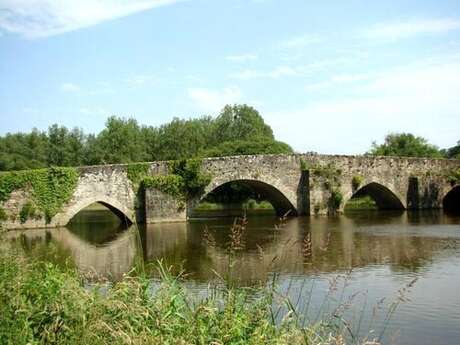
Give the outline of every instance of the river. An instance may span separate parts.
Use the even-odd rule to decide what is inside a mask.
[[[281,295],[287,296],[306,320],[315,321],[337,314],[347,321],[353,334],[371,339],[376,338],[384,331],[383,341],[387,344],[427,344],[447,345],[460,343],[460,217],[448,215],[440,211],[413,212],[365,211],[330,217],[303,217],[281,220],[273,216],[250,215],[242,231],[231,231],[233,219],[219,217],[196,219],[186,223],[155,224],[125,228],[108,211],[88,210],[80,212],[68,228],[45,230],[31,230],[7,233],[10,238],[21,243],[31,255],[44,255],[50,245],[60,249],[59,261],[72,259],[81,271],[97,279],[118,280],[138,262],[151,263],[161,260],[166,265],[171,265],[175,274],[183,270],[186,285],[193,293],[206,294],[210,284],[220,284],[224,278],[239,286],[250,286],[274,284]],[[153,269],[152,282],[158,277]]]

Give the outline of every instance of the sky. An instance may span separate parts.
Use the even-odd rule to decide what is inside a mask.
[[[225,104],[245,103],[254,106],[273,129],[277,139],[287,142],[297,151],[336,154],[359,154],[368,151],[373,141],[380,143],[390,132],[411,132],[442,148],[454,146],[460,138],[460,0],[388,0],[384,1],[330,0],[321,1],[289,0],[0,0],[0,135],[10,132],[29,132],[33,127],[44,131],[53,123],[82,129],[87,133],[98,133],[109,116],[132,117],[142,124],[158,126],[175,118],[192,118],[208,115],[216,116]]]

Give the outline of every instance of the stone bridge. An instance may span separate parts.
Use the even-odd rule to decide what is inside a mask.
[[[271,202],[278,214],[303,215],[328,214],[342,211],[348,200],[355,196],[370,195],[380,209],[432,209],[437,208],[460,209],[460,186],[458,181],[449,177],[454,172],[460,172],[460,160],[358,156],[304,154],[292,154],[290,155],[257,155],[210,158],[202,160],[202,171],[209,174],[212,178],[203,195],[186,201],[186,205],[173,197],[153,188],[137,193],[134,184],[128,177],[128,164],[120,164],[84,167],[78,168],[79,174],[78,183],[71,197],[48,223],[43,218],[31,219],[21,223],[17,217],[30,192],[26,190],[15,190],[6,202],[0,204],[7,216],[3,224],[6,229],[53,227],[64,226],[82,209],[95,202],[103,203],[127,222],[154,222],[187,220],[194,208],[207,194],[228,183],[235,182],[250,186],[265,199]],[[168,162],[153,162],[148,164],[148,174],[153,176],[168,174]]]

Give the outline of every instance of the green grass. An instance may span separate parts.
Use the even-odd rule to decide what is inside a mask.
[[[195,209],[197,211],[220,210],[232,210],[236,209],[247,210],[273,210],[273,206],[267,201],[263,201],[257,202],[256,200],[250,199],[244,203],[238,204],[229,204],[213,203],[204,201],[199,204]]]
[[[25,256],[19,246],[11,246],[4,243],[0,249],[0,344],[208,344],[342,344],[340,332],[333,326],[321,324],[311,324],[305,327],[300,327],[294,310],[280,323],[275,324],[272,307],[274,294],[268,287],[250,288],[216,287],[209,290],[208,298],[200,299],[185,289],[180,277],[173,276],[160,262],[156,267],[160,274],[158,288],[152,289],[152,281],[140,271],[132,272],[121,281],[112,285],[98,284],[87,287],[84,279],[71,264],[57,264]],[[291,308],[291,304],[286,301],[286,308]]]
[[[354,198],[350,199],[346,204],[345,207],[345,211],[362,210],[374,210],[378,209],[378,208],[374,200],[369,196],[363,196],[365,197]]]

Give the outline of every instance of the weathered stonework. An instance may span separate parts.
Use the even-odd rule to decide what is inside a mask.
[[[145,222],[148,223],[169,222],[186,221],[186,206],[185,202],[162,192],[154,188],[149,188],[145,190]]]
[[[170,196],[152,189],[148,190],[145,195],[136,195],[136,188],[128,178],[126,164],[85,167],[79,168],[80,174],[77,186],[71,198],[47,225],[44,219],[29,219],[22,225],[17,218],[11,217],[2,225],[7,229],[20,228],[55,227],[67,224],[74,215],[93,202],[101,202],[120,215],[128,222],[152,222],[185,220],[199,201],[216,188],[228,182],[237,181],[252,186],[259,193],[271,202],[280,216],[288,211],[292,215],[315,214],[326,214],[335,211],[341,212],[348,200],[358,193],[365,192],[371,195],[381,207],[391,208],[397,206],[408,209],[441,208],[446,195],[456,187],[446,178],[452,170],[460,169],[460,160],[358,156],[304,154],[289,155],[255,155],[203,159],[202,171],[212,176],[210,184],[206,187],[203,195],[189,201],[184,205]],[[17,215],[27,195],[27,191],[15,191],[9,200],[1,205],[8,215]],[[168,173],[168,164],[164,162],[151,162],[149,171],[149,175],[163,175]],[[331,207],[331,197],[335,194],[340,194],[342,199],[336,210]],[[353,186],[353,177],[359,177],[360,182],[359,186]],[[145,208],[145,212],[136,212]]]

